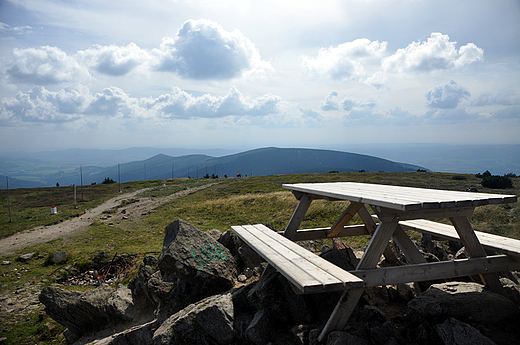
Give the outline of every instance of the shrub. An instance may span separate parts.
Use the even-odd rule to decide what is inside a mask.
[[[115,183],[117,182],[112,179],[108,177],[107,176],[101,184],[110,184]]]
[[[503,176],[491,175],[492,176],[488,176],[484,177],[481,183],[482,186],[487,188],[500,189],[512,188],[513,186],[511,178],[507,176]]]
[[[460,175],[454,175],[453,177],[452,175],[452,180],[466,180],[467,178],[466,176]]]

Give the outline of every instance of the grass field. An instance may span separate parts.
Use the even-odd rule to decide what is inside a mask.
[[[283,230],[290,218],[297,202],[292,194],[280,186],[285,183],[344,181],[375,183],[462,191],[470,187],[475,187],[481,192],[519,194],[519,178],[513,178],[514,189],[492,190],[480,187],[480,180],[474,176],[443,173],[415,172],[409,173],[361,173],[302,174],[239,178],[201,179],[167,181],[169,188],[159,188],[164,181],[148,181],[146,185],[155,187],[145,195],[159,197],[196,185],[214,183],[210,187],[164,204],[148,214],[128,222],[122,222],[111,225],[98,221],[74,236],[26,248],[21,252],[2,259],[12,261],[11,265],[0,265],[0,300],[12,299],[31,294],[35,297],[43,287],[56,282],[55,271],[59,271],[59,265],[45,265],[45,258],[57,251],[67,251],[68,257],[67,265],[86,267],[97,252],[106,251],[110,258],[116,254],[140,254],[135,257],[136,262],[141,261],[145,252],[159,253],[162,246],[164,226],[177,219],[184,219],[204,231],[215,229],[224,232],[234,225],[254,223],[269,223],[279,230]],[[78,210],[73,207],[73,187],[26,189],[10,190],[10,197],[13,222],[9,222],[6,190],[0,191],[0,236],[4,236],[37,226],[65,220],[83,213],[85,209],[93,207],[118,194],[118,184],[83,186],[83,200],[78,203]],[[6,337],[5,344],[57,344],[61,342],[63,328],[48,318],[39,319],[38,314],[43,308],[36,300],[29,308],[8,314],[9,318],[0,321],[0,337]],[[470,220],[475,229],[520,239],[520,202],[512,204],[479,206]],[[343,210],[346,203],[317,201],[311,205],[301,227],[308,228],[331,225]],[[355,248],[362,249],[369,238],[343,239]],[[19,254],[35,252],[40,258],[23,263],[16,260]],[[144,188],[144,182],[122,183],[123,192]],[[58,218],[50,215],[50,205],[56,205],[60,213]],[[78,201],[82,196],[78,189],[77,194]]]

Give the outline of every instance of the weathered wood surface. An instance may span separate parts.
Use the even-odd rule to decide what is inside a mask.
[[[232,230],[247,244],[291,282],[300,293],[314,293],[332,291],[339,291],[349,288],[358,288],[363,286],[363,280],[342,269],[326,260],[314,254],[283,236],[261,224],[254,225],[232,226]]]
[[[283,184],[282,187],[297,192],[310,194],[332,199],[346,200],[404,211],[427,209],[470,207],[480,206],[488,204],[496,204],[517,202],[517,195],[511,195],[477,193],[453,191],[407,187],[347,182],[336,182],[332,183],[313,183],[291,184]]]
[[[413,230],[430,235],[442,238],[443,239],[461,242],[458,234],[454,226],[427,220],[419,219],[415,220],[400,221],[399,224],[406,230]],[[480,243],[487,249],[492,250],[509,255],[517,257],[520,257],[520,240],[500,236],[477,231],[474,231]]]
[[[516,270],[520,268],[520,264],[511,260],[511,258],[505,255],[498,255],[493,256],[454,260],[429,263],[423,263],[404,266],[399,266],[371,269],[349,271],[353,274],[363,279],[367,287],[390,285],[409,282],[416,282],[451,278],[481,274],[483,272],[489,273]]]

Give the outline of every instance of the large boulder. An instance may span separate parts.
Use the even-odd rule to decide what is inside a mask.
[[[137,309],[133,303],[129,289],[121,285],[115,291],[108,285],[102,284],[98,288],[84,292],[67,291],[56,287],[45,287],[39,296],[40,302],[45,305],[45,312],[57,322],[68,328],[66,335],[69,342],[73,341],[85,334],[105,329],[110,326],[115,324],[122,323],[132,320],[137,314]]]
[[[210,236],[183,220],[177,220],[165,227],[165,236],[161,253],[158,260],[158,265],[164,281],[170,281],[174,282],[178,279],[182,280],[198,291],[200,296],[207,296],[225,291],[233,287],[236,280],[237,270],[235,261],[229,250]]]
[[[162,323],[160,327],[156,330],[153,336],[153,344],[157,345],[176,344],[228,344],[232,343],[235,337],[235,332],[233,328],[234,312],[231,292],[226,294],[212,296],[196,303],[190,305],[172,316]]]
[[[448,282],[450,283],[436,284],[431,285],[429,289],[419,296],[408,302],[408,308],[425,318],[430,319],[445,319],[452,317],[462,321],[471,322],[499,322],[504,319],[519,313],[519,310],[512,301],[505,297],[487,290],[484,286],[475,283],[457,282]]]
[[[495,343],[488,338],[484,336],[476,329],[469,325],[452,318],[450,318],[441,324],[438,324],[435,328],[439,337],[444,345],[494,345]]]

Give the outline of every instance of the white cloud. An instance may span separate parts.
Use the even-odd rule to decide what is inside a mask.
[[[279,113],[282,101],[280,97],[269,94],[253,99],[247,99],[235,88],[231,88],[225,96],[214,96],[207,94],[198,97],[194,97],[186,92],[176,88],[172,94],[162,95],[156,99],[147,101],[148,108],[153,108],[155,112],[164,114],[164,116],[172,118],[218,118],[232,115],[243,116],[259,116]]]
[[[438,85],[427,91],[425,95],[426,99],[426,103],[429,108],[446,109],[452,109],[456,108],[459,104],[462,99],[467,99],[471,96],[469,91],[465,88],[458,85],[455,81],[451,80],[448,84]]]
[[[474,43],[469,43],[461,47],[457,51],[456,42],[451,42],[449,36],[434,32],[426,42],[414,42],[403,49],[398,49],[395,54],[383,59],[382,63],[382,67],[385,71],[398,73],[407,72],[428,72],[438,70],[445,70],[455,68],[459,68],[463,66],[483,59],[484,53],[483,49],[478,47]]]
[[[255,117],[279,114],[285,103],[280,97],[270,94],[255,98],[246,98],[233,86],[225,96],[215,96],[208,94],[196,97],[176,87],[171,94],[164,94],[156,98],[140,98],[130,97],[122,89],[115,87],[109,87],[98,93],[91,95],[87,87],[81,85],[74,88],[69,87],[56,92],[50,91],[41,86],[34,87],[26,93],[19,92],[16,97],[4,98],[0,103],[0,118],[4,121],[43,122],[51,122],[72,121],[82,119],[87,121],[102,117],[136,118],[143,119],[163,118],[170,119],[219,118],[230,116]]]
[[[361,38],[350,42],[343,43],[335,47],[320,50],[317,57],[302,56],[302,65],[305,70],[311,74],[317,76],[321,76],[326,75],[335,80],[348,80],[350,79],[359,80],[366,77],[365,65],[370,63],[379,62],[386,52],[387,42],[371,41],[365,38]]]
[[[186,21],[175,37],[167,37],[163,38],[160,49],[154,51],[158,58],[156,69],[176,73],[182,77],[201,80],[210,79],[232,79],[247,73],[263,73],[271,69],[270,63],[262,60],[259,53],[254,44],[237,29],[231,32],[226,31],[217,23],[203,19]]]
[[[351,97],[346,97],[341,100],[338,100],[338,92],[332,92],[322,101],[321,106],[321,110],[325,111],[340,110],[346,111],[350,111],[354,109],[358,110],[362,109],[366,110],[374,108],[376,106],[376,102],[372,99],[368,99],[364,101],[358,101]]]
[[[72,121],[80,118],[80,114],[85,110],[90,99],[88,91],[85,87],[79,86],[75,88],[70,87],[56,92],[49,91],[42,86],[35,86],[26,93],[19,92],[15,97],[5,98],[0,102],[0,113],[2,118],[8,117],[27,122],[63,122]]]
[[[66,56],[68,55],[57,47],[44,46],[40,48],[13,49],[10,60],[6,67],[6,73],[13,81],[18,82],[41,85],[54,84],[62,82],[77,82],[89,77],[88,71],[82,66],[72,57]]]
[[[502,105],[507,106],[516,105],[520,105],[520,95],[514,93],[510,91],[504,91],[494,94],[489,92],[480,94],[477,98],[471,100],[470,105],[475,106]]]
[[[108,46],[103,46],[97,45],[84,51],[80,51],[76,54],[79,60],[99,73],[111,76],[121,76],[126,74],[139,65],[149,60],[150,58],[149,54],[140,48],[135,43],[131,43],[126,46],[116,46],[112,45]]]

